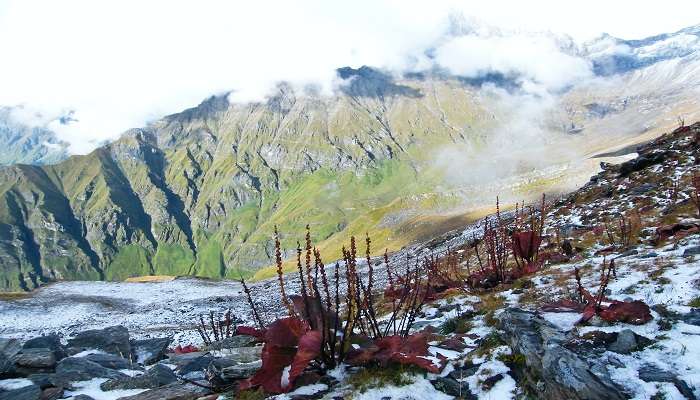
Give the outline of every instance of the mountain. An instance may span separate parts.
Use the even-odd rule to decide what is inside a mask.
[[[493,84],[436,73],[415,74],[399,79],[371,67],[339,69],[338,76],[346,82],[333,97],[281,85],[264,103],[230,104],[225,96],[214,96],[192,108],[124,133],[121,138],[84,156],[72,156],[54,165],[14,165],[0,169],[0,290],[29,290],[52,280],[119,279],[140,275],[192,275],[236,278],[239,274],[265,276],[274,258],[270,237],[276,225],[282,233],[283,248],[295,248],[295,234],[310,224],[314,240],[327,260],[338,256],[339,243],[350,235],[372,234],[374,248],[398,249],[410,243],[462,225],[488,212],[497,194],[506,203],[530,198],[541,192],[562,193],[582,185],[598,167],[597,154],[631,147],[677,125],[679,116],[698,118],[698,62],[695,52],[681,57],[659,58],[656,62],[595,78],[589,86],[573,88],[555,99],[545,101],[493,88]]]
[[[68,156],[66,143],[62,143],[51,130],[41,126],[29,126],[18,121],[13,117],[13,113],[17,111],[18,107],[0,107],[0,149],[0,165],[7,165],[19,163],[30,164],[45,164],[59,162]]]

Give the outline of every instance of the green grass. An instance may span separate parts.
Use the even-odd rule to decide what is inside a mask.
[[[384,367],[371,367],[363,368],[348,377],[347,382],[354,392],[363,393],[370,389],[383,387],[391,385],[398,387],[404,386],[412,383],[412,380],[408,374],[414,373],[415,369],[410,367],[394,364]]]
[[[687,304],[691,307],[698,308],[700,308],[700,296],[694,298]]]
[[[153,261],[154,271],[154,275],[171,275],[169,276],[185,275],[189,273],[195,260],[193,254],[189,249],[185,249],[182,245],[161,243],[158,247]]]
[[[128,245],[120,248],[113,260],[105,270],[105,277],[107,280],[120,281],[130,277],[149,275],[152,273],[151,260],[150,252],[146,249],[137,245]]]

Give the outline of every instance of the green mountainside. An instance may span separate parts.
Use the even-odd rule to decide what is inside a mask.
[[[118,280],[133,276],[194,274],[211,277],[237,277],[239,273],[250,274],[272,263],[272,250],[269,238],[276,224],[282,232],[299,232],[309,223],[317,242],[328,243],[346,238],[350,234],[372,233],[377,246],[397,248],[412,238],[393,234],[409,216],[401,214],[412,207],[432,208],[438,204],[449,205],[456,200],[425,195],[433,190],[441,172],[432,166],[429,149],[457,143],[479,144],[479,132],[491,122],[474,95],[457,82],[418,80],[395,83],[379,72],[368,69],[344,71],[358,76],[339,95],[331,98],[297,93],[283,84],[266,103],[230,105],[224,97],[212,97],[199,106],[165,118],[146,127],[126,132],[119,140],[83,156],[73,156],[58,164],[39,166],[18,165],[0,168],[0,290],[29,290],[52,280],[93,279]],[[294,248],[296,237],[283,238],[283,246]]]

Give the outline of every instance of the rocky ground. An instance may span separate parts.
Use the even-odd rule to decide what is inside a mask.
[[[696,399],[700,394],[700,227],[691,178],[698,172],[700,123],[665,136],[638,149],[639,157],[620,165],[608,165],[584,187],[548,207],[543,251],[548,261],[535,273],[489,289],[454,290],[424,307],[413,329],[433,331],[430,353],[448,358],[447,366],[437,375],[399,367],[378,369],[341,366],[319,378],[297,381],[295,390],[277,399],[445,399],[454,398],[477,399]],[[34,298],[1,303],[0,378],[0,399],[159,399],[236,398],[231,394],[213,394],[191,382],[207,383],[205,376],[227,383],[254,373],[260,365],[260,347],[243,335],[204,347],[192,329],[198,315],[211,309],[219,314],[230,308],[244,323],[251,318],[239,284],[178,280],[164,283],[122,284],[61,284],[44,289]],[[599,286],[601,265],[615,259],[616,271],[604,295],[610,300],[641,300],[650,306],[652,320],[643,324],[610,323],[596,317],[582,324],[580,312],[550,306],[558,300],[574,298],[577,290],[574,270],[579,269],[583,286],[594,294]],[[471,227],[393,255],[392,264],[465,245],[479,228]],[[275,280],[251,284],[252,295],[269,322],[282,312]],[[59,313],[73,314],[82,295],[85,316],[68,320]],[[192,343],[202,351],[180,354],[173,347]],[[622,216],[631,227],[625,236],[615,229]],[[70,302],[49,291],[70,288]],[[243,398],[265,398],[260,392],[247,392]],[[288,292],[297,292],[293,279],[288,279]],[[381,283],[382,262],[376,262]],[[124,327],[105,327],[119,323]]]

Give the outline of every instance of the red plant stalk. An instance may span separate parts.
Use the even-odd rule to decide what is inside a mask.
[[[282,264],[281,247],[277,225],[274,229],[275,239],[275,258],[277,269],[277,273],[281,297],[284,304],[288,311],[288,316],[293,316],[295,315],[293,307],[286,293],[284,283]]]
[[[305,263],[306,269],[307,285],[309,292],[309,296],[316,296],[317,294],[313,292],[312,276],[311,271],[311,255],[312,249],[310,231],[310,227],[307,223],[306,227],[305,244],[306,255],[305,253]]]
[[[244,278],[240,275],[240,283],[242,284],[248,303],[251,308],[255,322],[260,329],[264,329],[264,324],[257,310],[257,308],[253,300],[249,289],[245,282]]]
[[[693,187],[690,193],[690,197],[697,210],[699,217],[700,215],[700,175],[694,175],[691,180]]]

